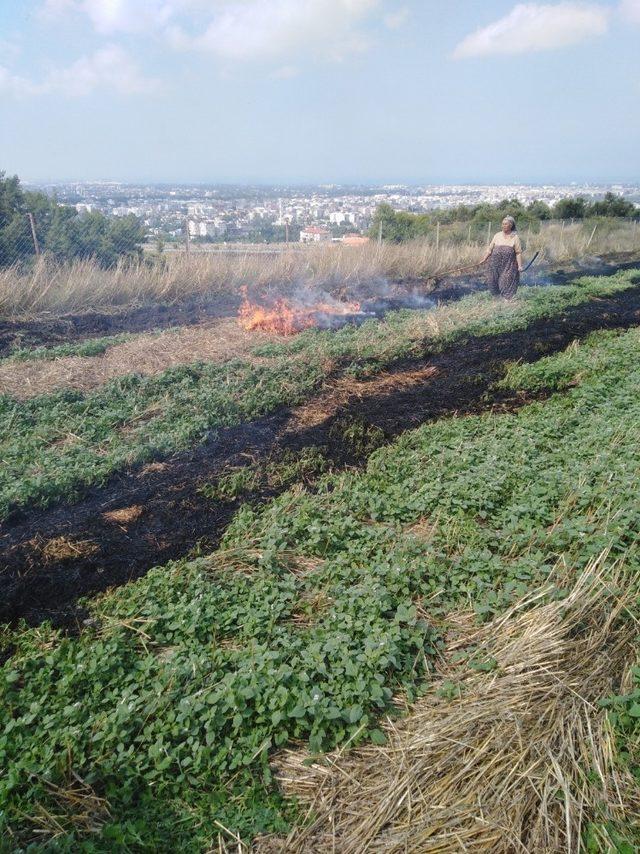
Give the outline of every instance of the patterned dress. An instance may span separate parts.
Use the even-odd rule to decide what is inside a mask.
[[[518,256],[522,251],[520,240],[516,233],[512,231],[509,235],[499,232],[494,237],[490,245],[491,253],[489,260],[488,282],[491,293],[496,296],[501,296],[507,299],[513,298],[517,291],[520,281],[518,266]]]

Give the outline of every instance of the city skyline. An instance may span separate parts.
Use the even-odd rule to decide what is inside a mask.
[[[99,212],[109,217],[136,216],[144,226],[148,240],[183,241],[187,234],[195,241],[222,242],[241,240],[296,240],[300,231],[307,231],[307,238],[315,240],[344,238],[350,234],[365,234],[371,226],[378,206],[386,202],[399,212],[426,213],[462,205],[496,204],[507,198],[516,198],[525,205],[540,201],[552,206],[564,198],[581,195],[591,202],[602,199],[609,190],[637,206],[640,216],[640,184],[502,185],[437,185],[414,187],[395,185],[362,187],[331,185],[306,187],[219,185],[124,184],[116,182],[72,183],[33,185],[33,189],[42,189],[49,193],[55,192],[58,202],[73,205],[79,213]]]
[[[0,168],[31,183],[110,180],[127,183],[378,184],[542,184],[634,182],[640,178],[640,0],[609,0],[513,3],[506,0],[462,1],[444,6],[434,0],[70,0],[7,0],[0,8]]]

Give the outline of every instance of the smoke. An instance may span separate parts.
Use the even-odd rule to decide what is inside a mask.
[[[418,310],[431,310],[438,302],[417,289],[390,283],[381,276],[359,284],[356,288],[341,288],[335,294],[321,288],[299,283],[278,289],[271,288],[255,296],[248,296],[241,310],[245,328],[259,328],[280,331],[284,328],[292,332],[311,327],[323,329],[337,329],[347,325],[358,325],[368,320],[382,318],[390,312],[403,309]]]

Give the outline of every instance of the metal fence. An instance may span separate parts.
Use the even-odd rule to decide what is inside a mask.
[[[25,267],[43,255],[62,262],[88,258],[107,268],[123,259],[134,260],[167,254],[181,253],[187,256],[194,254],[273,255],[294,251],[304,251],[308,245],[293,240],[267,243],[250,241],[216,242],[206,241],[190,235],[188,223],[171,235],[150,235],[144,225],[134,217],[126,217],[85,214],[67,215],[59,219],[36,212],[16,214],[0,231],[0,269],[15,265]],[[519,232],[526,243],[549,228],[561,235],[575,233],[576,228],[584,229],[588,237],[585,249],[589,247],[599,230],[601,235],[623,228],[628,229],[631,243],[640,244],[640,216],[636,218],[612,218],[549,220],[525,223]],[[500,220],[486,222],[436,223],[422,239],[436,247],[469,245],[476,246],[488,244],[492,236],[500,227]],[[384,239],[382,229],[376,231],[370,241],[380,244]],[[342,239],[329,237],[320,243],[340,243]]]

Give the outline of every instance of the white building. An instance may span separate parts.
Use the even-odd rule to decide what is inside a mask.
[[[299,239],[301,243],[306,243],[330,241],[331,239],[331,234],[328,229],[318,226],[308,226],[300,230],[300,237]]]
[[[189,220],[188,224],[189,236],[193,238],[206,237],[217,237],[226,233],[226,224],[212,221],[197,221]]]

